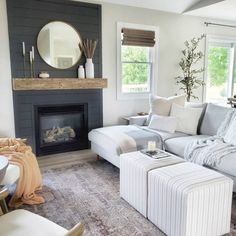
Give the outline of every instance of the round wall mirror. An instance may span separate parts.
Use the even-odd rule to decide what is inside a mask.
[[[46,24],[40,31],[38,35],[37,42],[37,47],[40,55],[45,62],[49,65],[55,68],[62,69],[66,69],[71,67],[75,65],[79,60],[82,54],[78,44],[82,41],[80,36],[78,32],[70,25],[66,23],[57,21]]]

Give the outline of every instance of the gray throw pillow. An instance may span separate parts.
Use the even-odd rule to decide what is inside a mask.
[[[213,136],[217,134],[218,129],[225,118],[228,112],[231,108],[220,106],[215,104],[209,103],[207,106],[202,122],[200,129],[200,133],[202,134],[209,135]]]

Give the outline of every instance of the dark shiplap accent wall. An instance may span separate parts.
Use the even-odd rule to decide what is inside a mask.
[[[56,105],[69,105],[73,104],[84,103],[88,104],[88,130],[89,130],[103,126],[102,89],[91,89],[89,90],[68,90],[46,91],[18,91],[13,93],[14,99],[15,124],[16,130],[16,137],[26,138],[28,143],[32,148],[35,152],[35,135],[34,112],[34,106],[47,105],[51,106]]]
[[[41,28],[48,23],[52,21],[63,21],[72,25],[80,34],[82,38],[98,39],[98,44],[93,61],[95,66],[95,77],[102,77],[102,58],[101,35],[101,6],[96,4],[81,3],[72,1],[54,0],[7,0],[8,24],[9,30],[10,48],[12,75],[13,78],[19,78],[24,76],[23,69],[22,46],[23,40],[26,44],[26,51],[31,50],[31,46],[35,46],[35,50],[37,47],[37,36]],[[48,71],[51,77],[68,78],[73,77],[77,77],[77,69],[79,64],[84,64],[86,58],[82,57],[79,63],[70,69],[62,70],[55,69],[47,65],[41,58],[37,50],[36,51],[35,63],[36,75],[41,71]],[[29,76],[29,56],[27,56],[27,76]]]
[[[73,78],[77,77],[77,72],[78,64],[71,69],[59,70],[48,66],[41,58],[37,50],[37,35],[43,26],[52,21],[63,21],[69,23],[78,31],[82,38],[98,39],[98,45],[94,55],[95,73],[95,77],[102,77],[101,17],[101,7],[100,5],[60,0],[7,0],[8,24],[9,30],[10,48],[12,75],[13,78],[20,78],[24,76],[23,68],[22,43],[24,41],[26,45],[26,50],[28,53],[32,46],[35,46],[35,63],[36,75],[41,71],[48,71],[51,77],[66,78]],[[102,93],[102,89],[88,89],[86,90],[64,90],[42,91],[13,91],[14,103],[16,137],[26,138],[28,143],[35,152],[35,137],[34,108],[35,105],[63,105],[88,103],[88,130],[103,126],[103,110],[102,106],[103,102]],[[29,76],[29,55],[27,58],[27,76]],[[79,64],[85,64],[85,59],[83,56]]]

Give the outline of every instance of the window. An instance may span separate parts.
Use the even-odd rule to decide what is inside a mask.
[[[121,58],[122,66],[122,93],[146,93],[146,92],[150,93],[151,89],[151,77],[152,63],[150,59],[150,48],[146,47],[130,46],[122,46],[122,54]]]
[[[208,39],[207,64],[207,83],[206,96],[206,100],[210,102],[226,104],[227,98],[233,96],[236,92],[236,87],[234,86],[236,82],[236,62],[235,57],[236,41],[231,40],[215,39]]]
[[[132,24],[118,23],[117,31],[118,41],[118,56],[117,83],[117,95],[118,99],[126,99],[143,98],[147,98],[149,94],[153,92],[154,82],[154,70],[155,66],[154,64],[156,53],[157,47],[155,41],[155,37],[157,29],[153,27],[136,25],[137,24]]]

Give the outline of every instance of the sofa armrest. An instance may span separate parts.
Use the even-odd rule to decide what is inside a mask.
[[[129,125],[137,125],[141,126],[145,125],[146,121],[147,121],[148,115],[143,115],[145,116],[135,116],[129,117]]]

